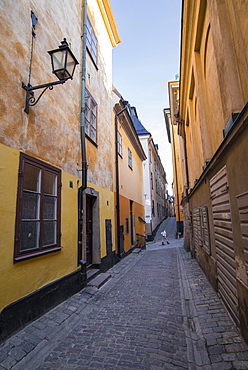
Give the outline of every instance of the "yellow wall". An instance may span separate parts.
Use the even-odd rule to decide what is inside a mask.
[[[0,170],[0,221],[1,227],[0,250],[0,310],[7,305],[55,280],[60,278],[78,269],[77,258],[77,209],[78,205],[77,198],[77,184],[79,179],[72,175],[62,172],[61,207],[61,230],[62,234],[61,241],[62,250],[42,256],[29,259],[14,264],[13,260],[14,252],[15,221],[19,160],[19,151],[0,144],[0,157],[1,161]],[[69,187],[69,181],[73,181],[74,186],[73,189]]]
[[[13,262],[14,250],[15,222],[16,199],[18,178],[19,154],[18,150],[12,149],[0,144],[0,223],[1,227],[0,248],[0,310],[9,303],[13,302],[16,299],[21,297],[20,294],[25,287],[20,282],[25,282],[17,276],[19,275],[13,274],[14,268]]]
[[[27,84],[28,80],[32,32],[30,9],[34,12],[38,19],[34,41],[32,70],[30,82],[33,86],[55,81],[56,77],[52,74],[51,61],[47,51],[57,48],[65,36],[76,58],[80,61],[81,57],[81,9],[80,2],[73,6],[65,0],[55,0],[46,4],[37,0],[30,2],[21,0],[14,4],[5,1],[1,7],[0,22],[3,26],[0,29],[0,34],[2,41],[0,59],[0,77],[3,88],[0,100],[0,118],[1,122],[0,142],[10,147],[14,147],[21,151],[53,164],[67,172],[77,175],[77,163],[80,163],[80,136],[79,129],[81,86],[80,66],[76,67],[74,77],[63,85],[55,86],[52,91],[47,90],[35,107],[31,107],[29,115],[24,112],[25,99],[26,93],[22,86],[22,82]],[[36,90],[35,97],[37,98],[42,90]]]
[[[203,0],[197,1],[184,1],[183,20],[182,47],[180,81],[180,115],[185,124],[188,156],[190,189],[194,187],[195,180],[201,176],[204,164],[211,159],[223,140],[223,131],[232,114],[241,110],[248,99],[248,76],[247,72],[248,52],[248,43],[246,35],[248,29],[245,17],[248,9],[247,2],[232,0],[226,2],[211,0],[207,1]]]
[[[144,220],[144,206],[138,203],[134,203],[133,206],[133,212],[135,216],[135,230],[137,234],[145,235],[145,223],[139,220],[139,216],[140,217]],[[143,240],[144,238],[137,236],[137,240]],[[138,246],[142,246],[145,245],[137,241]],[[135,237],[136,239],[136,236]]]
[[[124,251],[128,251],[130,249],[131,245],[131,233],[130,214],[130,199],[126,198],[127,197],[120,196],[120,225],[123,225],[124,237]],[[129,232],[130,233],[126,234],[126,218],[128,218],[129,222]]]
[[[130,249],[131,245],[131,232],[130,211],[130,199],[126,198],[127,197],[120,196],[120,224],[123,225],[124,229],[124,251],[128,251]],[[145,224],[139,220],[139,217],[143,219],[144,219],[144,206],[141,204],[134,202],[132,206],[132,211],[134,218],[134,224],[135,228],[134,241],[135,241],[142,238],[136,236],[137,233],[143,235],[145,235]],[[129,233],[126,233],[126,219],[128,219],[129,227]],[[141,246],[139,242],[137,242],[140,246]]]
[[[143,171],[142,162],[140,158],[134,148],[125,132],[120,125],[119,130],[122,136],[123,155],[122,159],[119,155],[119,178],[120,194],[128,198],[141,204],[144,204],[143,177]],[[133,169],[130,169],[128,165],[128,148],[130,148],[132,152],[132,157]]]
[[[185,123],[190,187],[188,202],[184,207],[185,219],[191,222],[185,241],[185,245],[197,259],[201,267],[214,287],[219,293],[234,319],[239,325],[246,341],[248,338],[248,327],[247,323],[248,311],[248,299],[246,247],[245,210],[247,206],[247,142],[248,58],[248,24],[247,20],[248,2],[240,0],[184,0],[183,7],[180,84],[180,120]]]
[[[0,28],[0,35],[3,41],[0,56],[0,78],[2,82],[2,95],[0,99],[0,223],[1,227],[0,246],[0,310],[7,305],[33,292],[38,289],[79,269],[78,261],[78,189],[81,184],[81,149],[80,136],[82,39],[82,1],[55,0],[46,4],[37,0],[30,2],[19,0],[14,7],[6,1],[1,8],[0,21],[4,26]],[[105,219],[111,219],[114,226],[114,205],[112,163],[111,159],[113,142],[112,131],[112,45],[119,43],[118,34],[108,0],[88,0],[88,13],[95,29],[99,48],[99,62],[96,69],[87,53],[87,86],[98,105],[98,138],[97,147],[87,140],[88,185],[93,187],[100,193],[100,232],[101,258],[106,255]],[[54,252],[41,256],[13,263],[19,158],[20,151],[62,169],[61,206],[61,251]],[[30,12],[31,8],[38,18],[35,37],[33,41],[33,62],[30,82],[33,86],[55,81],[56,77],[52,75],[50,57],[47,52],[58,47],[62,39],[66,37],[73,53],[80,63],[76,68],[73,79],[46,92],[36,106],[30,108],[29,115],[23,111],[26,93],[21,82],[28,83],[29,66],[32,37],[32,30]],[[108,7],[103,19],[102,7]],[[35,90],[35,97],[38,97],[41,90]],[[112,236],[114,247],[115,239],[113,231]],[[68,185],[73,181],[73,189]]]
[[[97,141],[94,145],[90,140],[86,139],[87,151],[88,175],[88,181],[108,190],[112,190],[112,164],[109,159],[112,155],[114,139],[112,135],[112,49],[112,44],[103,19],[102,14],[98,6],[98,2],[94,0],[89,0],[87,8],[88,12],[88,16],[93,28],[98,41],[98,58],[97,69],[87,51],[86,70],[86,86],[89,92],[92,96],[97,104]]]
[[[77,256],[78,228],[78,188],[81,184],[81,179],[62,171],[61,206],[61,241],[62,251],[50,253],[46,255],[25,260],[14,264],[13,260],[14,252],[15,221],[16,213],[16,200],[18,180],[19,156],[19,151],[0,144],[0,156],[1,160],[0,169],[0,221],[1,227],[0,250],[0,310],[7,305],[36,290],[55,280],[60,278],[78,269]],[[112,234],[113,250],[115,245],[114,224],[114,195],[111,191],[98,187],[92,184],[87,185],[93,187],[99,192],[100,204],[100,234],[101,258],[106,255],[105,219],[111,219],[113,227]],[[73,189],[69,185],[71,180],[73,183]]]
[[[169,118],[170,125],[170,129],[171,147],[172,153],[173,175],[174,204],[176,217],[176,221],[182,221],[184,220],[181,203],[183,194],[187,185],[187,182],[185,168],[185,156],[183,144],[181,136],[178,135],[178,125],[175,118],[175,115],[179,107],[179,81],[173,81],[168,83],[170,104],[170,120]]]
[[[136,233],[145,234],[145,225],[139,221],[138,216],[145,220],[144,213],[144,200],[143,167],[142,160],[140,157],[131,141],[129,136],[124,128],[124,125],[119,125],[118,129],[122,137],[122,147],[123,155],[118,157],[119,163],[119,182],[120,204],[120,225],[123,225],[124,229],[124,250],[127,251],[131,248],[131,234],[130,211],[130,201],[133,201],[133,214],[135,221],[135,229],[134,242],[136,239]],[[132,152],[132,162],[133,168],[131,169],[128,165],[128,147]],[[129,221],[129,233],[126,235],[126,217]]]

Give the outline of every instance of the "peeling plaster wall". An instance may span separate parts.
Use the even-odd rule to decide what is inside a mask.
[[[56,76],[52,76],[50,57],[46,51],[59,47],[58,46],[65,36],[79,62],[81,58],[81,1],[58,1],[48,2],[20,0],[13,5],[10,1],[3,1],[1,6],[0,21],[4,26],[0,31],[2,42],[0,61],[0,78],[3,88],[1,102],[1,124],[0,139],[3,144],[13,147],[51,163],[74,175],[78,175],[77,166],[80,162],[80,144],[79,123],[80,101],[80,66],[77,66],[73,81],[69,80],[63,85],[55,86],[53,90],[46,92],[36,106],[30,108],[29,116],[23,111],[25,100],[25,90],[21,87],[22,82],[28,83],[29,64],[32,38],[30,10],[34,12],[38,19],[34,41],[32,70],[31,75],[31,85],[37,85],[57,80]],[[35,96],[39,95],[39,90],[35,92]]]
[[[1,5],[0,22],[5,25],[1,30],[2,45],[0,59],[0,76],[3,89],[1,101],[1,124],[0,139],[3,144],[13,147],[51,163],[74,175],[78,175],[77,166],[80,161],[80,144],[79,123],[80,101],[80,65],[76,69],[74,79],[68,81],[63,85],[57,86],[51,91],[46,92],[36,106],[32,107],[28,116],[23,110],[25,99],[25,91],[21,86],[21,82],[28,83],[29,64],[32,40],[30,11],[32,10],[38,18],[38,22],[36,26],[36,36],[34,40],[33,57],[31,80],[31,85],[37,85],[57,80],[56,76],[52,76],[50,57],[46,51],[59,47],[58,46],[65,36],[79,62],[81,58],[81,1],[77,0],[72,2],[55,0],[51,2],[30,1],[22,0],[16,3],[6,1]],[[34,96],[38,96],[38,90]]]

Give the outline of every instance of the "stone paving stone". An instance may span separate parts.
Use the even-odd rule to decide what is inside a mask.
[[[18,347],[14,347],[9,353],[9,355],[13,357],[16,361],[20,361],[26,354],[26,352],[22,350],[22,349]]]
[[[35,327],[41,330],[45,329],[46,327],[46,325],[38,320],[34,322],[33,325]]]
[[[14,346],[11,342],[12,338],[10,338],[10,340],[5,343],[2,344],[0,348],[1,352],[6,353],[4,354],[8,354],[8,353]]]
[[[29,342],[23,341],[20,346],[21,349],[27,353],[31,352],[35,347],[35,345]]]
[[[0,362],[2,362],[7,358],[7,354],[1,351],[0,354]]]
[[[32,334],[28,333],[27,334],[25,337],[25,340],[36,346],[37,345],[41,342],[41,338],[38,337]]]
[[[35,328],[35,330],[31,333],[41,339],[44,339],[46,336],[46,332],[41,330],[37,328]]]
[[[1,363],[1,366],[5,369],[9,370],[10,369],[16,364],[16,360],[10,355]]]

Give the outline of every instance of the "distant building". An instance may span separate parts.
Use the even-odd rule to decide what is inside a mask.
[[[168,215],[166,195],[166,186],[167,184],[166,175],[158,153],[158,146],[154,144],[152,136],[144,127],[138,117],[137,112],[135,107],[131,107],[131,117],[137,133],[147,158],[143,163],[144,181],[145,216],[146,226],[146,233],[147,239],[152,239],[155,231],[160,224]]]

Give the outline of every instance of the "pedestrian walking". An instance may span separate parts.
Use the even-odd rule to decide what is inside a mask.
[[[164,245],[164,241],[166,241],[168,245],[169,244],[170,244],[167,237],[167,233],[166,228],[165,230],[161,232],[162,238],[162,245]]]

